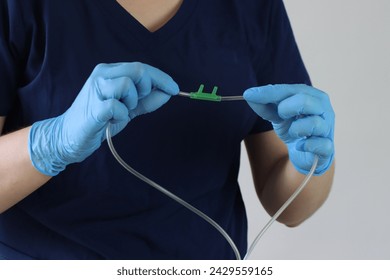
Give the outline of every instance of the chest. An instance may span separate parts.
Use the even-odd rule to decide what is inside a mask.
[[[32,72],[28,85],[20,89],[19,95],[24,119],[29,122],[60,115],[70,106],[95,66],[100,63],[130,62],[137,61],[149,64],[166,72],[178,83],[181,90],[187,92],[196,91],[202,83],[206,92],[211,92],[214,86],[218,86],[218,95],[241,95],[245,89],[256,85],[256,77],[250,55],[247,49],[239,23],[235,23],[229,18],[215,20],[212,16],[201,12],[195,1],[185,1],[171,19],[155,32],[150,32],[125,10],[119,5],[109,5],[110,1],[97,1],[82,9],[70,9],[65,17],[63,12],[53,13],[49,19],[46,28],[38,31],[36,41],[45,40],[45,48],[35,47],[43,51],[32,51],[30,61],[27,66]],[[145,126],[161,130],[167,123],[172,131],[182,131],[181,136],[190,139],[201,140],[204,134],[214,138],[231,136],[236,144],[247,135],[257,118],[244,101],[219,104],[201,101],[185,100],[176,96],[167,106],[150,116],[145,116],[134,125],[134,129],[145,132]],[[39,100],[38,105],[31,100]]]

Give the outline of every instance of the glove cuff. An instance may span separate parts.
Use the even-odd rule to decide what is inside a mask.
[[[34,167],[41,173],[47,176],[55,176],[65,169],[67,163],[59,158],[55,146],[56,140],[54,139],[58,137],[58,134],[56,132],[57,124],[59,120],[57,118],[53,118],[34,123],[30,130],[28,141],[28,147],[30,159]]]

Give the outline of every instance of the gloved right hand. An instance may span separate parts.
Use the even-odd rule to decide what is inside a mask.
[[[30,156],[33,166],[42,173],[48,176],[55,176],[69,164],[82,161],[98,149],[105,138],[106,127],[111,123],[111,135],[116,135],[127,125],[129,121],[139,115],[154,111],[166,103],[171,97],[179,92],[178,86],[169,75],[151,66],[136,62],[134,63],[100,64],[95,68],[70,108],[63,114],[57,117],[37,122],[33,124],[30,131],[28,143]]]
[[[308,85],[298,84],[281,84],[277,85],[269,85],[253,88],[246,90],[243,96],[253,110],[261,117],[271,122],[275,132],[286,145],[288,150],[290,160],[297,170],[304,174],[308,173],[314,161],[314,154],[319,157],[318,164],[314,174],[317,175],[323,175],[330,167],[334,159],[334,137],[335,115],[328,95],[324,92]]]

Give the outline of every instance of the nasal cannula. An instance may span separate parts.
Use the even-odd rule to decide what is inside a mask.
[[[193,99],[211,101],[218,101],[216,102],[225,101],[237,101],[244,100],[243,96],[221,96],[216,94],[217,92],[218,87],[214,87],[212,92],[211,93],[207,93],[203,92],[204,86],[205,85],[201,84],[197,92],[191,92],[189,93],[181,91],[178,94],[179,96],[188,97]]]
[[[124,161],[119,155],[115,149],[112,140],[110,129],[110,125],[107,126],[106,133],[107,143],[115,159],[128,171],[138,178],[156,189],[196,214],[207,222],[217,230],[224,237],[231,247],[237,260],[241,260],[241,256],[237,247],[232,239],[220,225],[211,218],[201,211],[174,194],[135,170]],[[313,175],[317,166],[318,160],[318,156],[315,155],[311,169],[300,185],[290,197],[272,217],[259,233],[249,247],[247,252],[243,259],[247,261],[259,241],[264,234],[274,222],[301,192],[305,187]],[[215,86],[212,93],[203,93],[203,85],[201,85],[198,91],[189,93],[183,92],[179,92],[178,96],[182,96],[200,100],[215,101],[235,101],[244,100],[242,96],[219,96],[215,94],[217,89]]]

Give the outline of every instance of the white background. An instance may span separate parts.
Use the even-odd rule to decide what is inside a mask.
[[[336,174],[332,191],[329,198],[316,214],[297,228],[289,228],[275,223],[265,235],[252,255],[253,259],[366,259],[390,259],[390,192],[389,173],[390,145],[389,141],[390,131],[390,0],[284,0],[300,50],[315,87],[322,89],[330,95],[336,114],[336,130],[335,134],[336,152]],[[245,149],[243,149],[240,182],[243,189],[247,205],[250,225],[249,240],[251,241],[269,218],[255,197]]]

